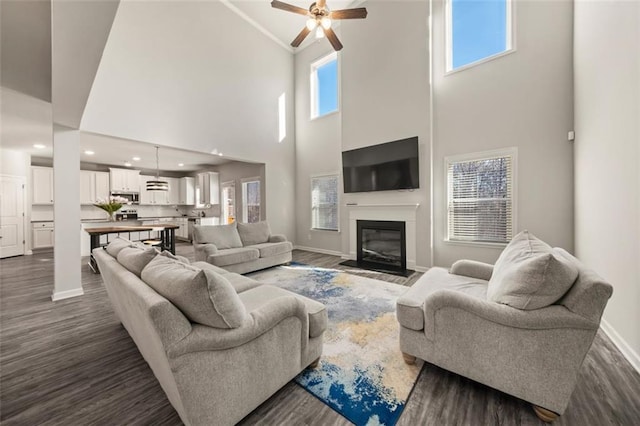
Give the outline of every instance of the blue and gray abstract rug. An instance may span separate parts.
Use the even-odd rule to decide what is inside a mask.
[[[408,288],[398,285],[358,276],[332,269],[324,269],[293,263],[289,266],[281,266],[249,275],[261,282],[278,286],[324,303],[328,309],[329,324],[324,336],[324,346],[320,369],[306,370],[297,377],[295,381],[326,404],[357,425],[393,425],[397,422],[420,372],[422,361],[411,367],[404,363],[399,347],[399,327],[395,314],[395,300]]]

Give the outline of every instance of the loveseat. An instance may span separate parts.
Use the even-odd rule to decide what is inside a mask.
[[[159,253],[154,249],[141,247],[118,238],[105,249],[97,248],[92,251],[101,272],[104,284],[116,315],[128,332],[154,373],[170,402],[186,425],[230,425],[238,422],[308,366],[316,366],[322,351],[323,335],[327,322],[327,313],[324,305],[274,286],[263,285],[252,279],[226,271],[204,262],[190,263],[167,252]]]
[[[495,265],[466,260],[455,262],[450,271],[435,267],[426,272],[397,302],[397,317],[400,324],[400,348],[408,364],[414,362],[416,357],[529,402],[541,420],[551,421],[564,412],[576,383],[580,368],[598,330],[601,316],[613,287],[564,250],[551,247],[525,231],[516,236],[503,251]]]
[[[193,243],[196,261],[204,261],[216,266],[223,268],[228,271],[242,274],[290,262],[292,258],[292,245],[284,235],[272,235],[268,222],[261,222],[244,224],[235,222],[227,225],[204,226],[194,226]]]

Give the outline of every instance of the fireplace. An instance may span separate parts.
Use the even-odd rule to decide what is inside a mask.
[[[356,266],[360,268],[386,272],[394,274],[406,276],[414,271],[407,271],[406,248],[406,227],[404,221],[357,220],[357,231],[356,235],[357,251],[357,261],[348,261],[342,263],[351,266]]]

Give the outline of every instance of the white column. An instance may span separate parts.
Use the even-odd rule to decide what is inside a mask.
[[[54,301],[71,297],[83,295],[81,280],[81,249],[78,234],[81,230],[79,181],[80,177],[80,148],[79,131],[57,126],[54,129],[53,158],[54,178],[54,289],[52,297]]]

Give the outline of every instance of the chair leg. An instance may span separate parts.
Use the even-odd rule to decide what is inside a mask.
[[[534,411],[538,418],[543,421],[547,423],[550,423],[556,420],[559,416],[557,413],[551,411],[541,407],[534,405],[532,405]]]
[[[416,359],[416,357],[409,354],[403,352],[402,354],[405,362],[407,364],[412,365],[415,363]]]
[[[319,357],[310,364],[309,365],[307,368],[312,369],[317,369],[320,363],[320,357]]]

